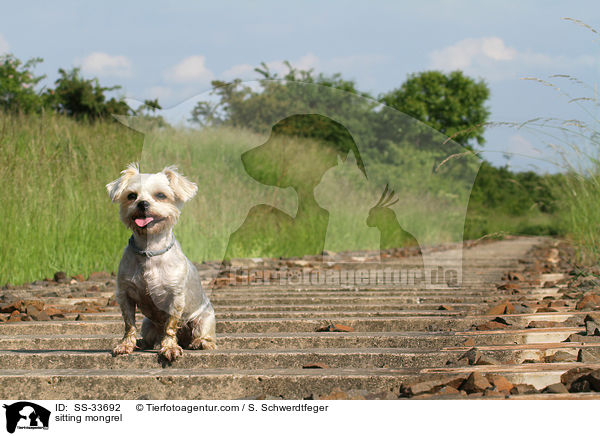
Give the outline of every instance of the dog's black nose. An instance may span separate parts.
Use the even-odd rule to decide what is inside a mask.
[[[142,201],[137,204],[138,209],[143,210],[141,211],[146,211],[149,207],[150,206],[149,202],[145,201]]]

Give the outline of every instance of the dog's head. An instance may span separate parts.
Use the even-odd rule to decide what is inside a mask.
[[[106,185],[111,201],[120,203],[120,217],[124,224],[134,232],[141,235],[155,235],[169,230],[177,223],[183,204],[192,198],[197,193],[197,185],[178,173],[175,167],[166,167],[161,172],[154,174],[140,174],[138,164],[132,163],[123,171],[118,179]]]

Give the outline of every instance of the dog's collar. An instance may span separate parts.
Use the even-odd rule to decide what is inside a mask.
[[[154,251],[146,250],[140,250],[135,244],[135,242],[133,234],[129,240],[129,246],[136,254],[144,256],[148,258],[161,255],[165,253],[170,250],[173,246],[175,242],[175,238],[173,237],[169,245],[163,249]]]

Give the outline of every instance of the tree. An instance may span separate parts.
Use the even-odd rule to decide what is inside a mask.
[[[163,109],[159,103],[158,99],[151,100],[147,98],[135,111],[136,123],[144,123],[146,128],[155,128],[170,127],[169,123],[166,121],[162,115],[157,115],[156,112]]]
[[[139,106],[136,112],[145,112],[149,114],[151,113],[153,114],[158,110],[162,110],[162,106],[159,104],[158,99],[150,100],[151,99],[148,99],[144,100],[143,104]]]
[[[367,137],[369,133],[369,119],[377,102],[371,99],[357,99],[354,95],[370,96],[357,90],[354,81],[343,79],[340,74],[326,75],[322,74],[314,75],[312,70],[298,70],[286,61],[288,72],[281,77],[270,71],[265,63],[255,70],[260,76],[260,90],[245,84],[238,78],[231,82],[213,81],[212,95],[217,97],[215,102],[201,101],[197,103],[192,112],[190,121],[203,126],[212,126],[225,125],[252,129],[259,132],[268,132],[274,124],[280,120],[280,114],[301,114],[313,111],[318,114],[322,111],[345,116],[347,127]],[[338,123],[332,122],[322,122],[323,118],[313,117],[289,117],[285,124],[285,134],[292,136],[303,136],[335,143],[344,143],[347,139],[340,131]],[[323,87],[340,90],[345,92],[323,92]],[[304,83],[315,84],[320,86],[303,86]],[[319,125],[306,125],[315,122]]]
[[[274,115],[280,113],[282,108],[304,110],[308,107],[326,108],[328,104],[335,106],[337,110],[342,104],[337,97],[334,101],[329,101],[332,95],[319,93],[319,87],[301,88],[294,86],[294,82],[307,83],[313,83],[321,86],[338,89],[353,94],[369,97],[367,93],[359,93],[353,81],[345,80],[338,74],[327,76],[321,73],[316,78],[311,70],[297,70],[289,62],[285,61],[288,71],[282,78],[276,73],[271,72],[265,63],[261,63],[261,68],[254,69],[260,75],[259,82],[262,89],[257,90],[243,83],[241,79],[236,79],[230,82],[216,80],[211,82],[214,88],[212,94],[218,97],[216,103],[201,101],[194,107],[190,121],[202,125],[219,125],[223,124],[254,129],[258,131],[264,131],[270,129]],[[367,105],[361,109],[370,110],[374,105]]]
[[[10,54],[0,56],[0,109],[9,112],[29,113],[38,110],[41,106],[41,101],[39,93],[35,91],[35,86],[46,76],[34,76],[33,70],[37,64],[43,61],[41,58],[32,58],[24,63]]]
[[[484,125],[488,118],[489,111],[485,104],[490,94],[489,88],[483,80],[477,81],[464,75],[461,71],[455,71],[447,74],[437,71],[428,71],[410,75],[400,88],[391,91],[380,96],[380,100],[385,104],[421,121],[436,130],[450,137],[455,141],[462,145],[472,149],[474,140],[479,146],[484,143]]]
[[[114,91],[121,88],[120,86],[106,87],[101,87],[97,79],[85,79],[81,77],[79,68],[73,68],[70,72],[63,69],[59,69],[60,78],[55,81],[56,88],[45,93],[46,104],[51,108],[61,113],[80,119],[86,119],[93,120],[101,118],[105,118],[113,114],[118,115],[127,115],[131,112],[128,106],[122,97],[118,99],[112,97],[108,100],[104,92]]]

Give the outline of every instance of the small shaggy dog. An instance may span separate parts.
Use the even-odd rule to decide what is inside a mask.
[[[141,330],[144,348],[152,348],[160,342],[159,355],[170,362],[183,355],[181,345],[193,349],[216,349],[216,343],[214,310],[208,298],[203,292],[199,275],[195,267],[184,254],[172,231],[179,217],[183,205],[197,193],[197,186],[177,172],[174,167],[167,167],[157,174],[140,174],[138,164],[131,164],[121,173],[121,177],[106,186],[111,200],[120,203],[120,219],[133,232],[119,265],[116,296],[125,324],[125,333],[123,339],[113,350],[113,355],[131,354],[136,346],[135,312],[138,307],[145,316]]]

